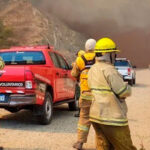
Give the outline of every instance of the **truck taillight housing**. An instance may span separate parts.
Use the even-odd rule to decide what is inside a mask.
[[[33,89],[34,83],[34,78],[33,74],[30,70],[26,70],[25,73],[25,88],[28,89]]]
[[[128,75],[131,75],[131,68],[128,68]]]

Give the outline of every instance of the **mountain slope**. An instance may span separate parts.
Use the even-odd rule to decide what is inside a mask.
[[[63,52],[67,50],[68,51],[75,53],[75,51],[84,47],[85,37],[81,35],[81,34],[77,32],[72,30],[59,20],[53,16],[51,14],[49,18],[48,18],[41,13],[37,8],[33,7],[31,3],[26,0],[0,0],[0,19],[3,20],[4,24],[12,28],[14,32],[14,41],[15,41],[21,45],[30,45],[45,44],[50,43],[50,45],[52,45],[57,49],[62,50]],[[69,55],[72,55],[68,52],[65,52]]]

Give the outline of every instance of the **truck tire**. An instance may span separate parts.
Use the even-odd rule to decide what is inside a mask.
[[[46,92],[45,98],[43,106],[40,106],[42,107],[38,110],[41,111],[39,117],[38,115],[38,120],[40,124],[45,125],[51,124],[50,123],[52,119],[53,113],[53,106],[52,97],[50,93],[48,92]]]
[[[134,77],[133,82],[134,86],[136,83],[136,79]]]
[[[5,108],[6,110],[12,113],[15,113],[21,110],[17,108],[13,108],[9,107],[11,108]]]
[[[78,102],[80,95],[80,89],[78,85],[77,85],[75,89],[75,94],[74,101],[69,103],[68,104],[70,112],[71,111],[77,111],[79,108],[79,100]]]
[[[132,86],[133,86],[133,79],[132,79],[128,81],[128,84]]]

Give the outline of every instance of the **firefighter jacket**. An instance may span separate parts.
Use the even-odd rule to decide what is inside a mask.
[[[124,126],[128,125],[127,114],[127,106],[125,100],[125,98],[131,94],[131,88],[128,84],[123,81],[122,77],[115,68],[115,67],[111,65],[111,64],[104,61],[98,61],[93,65],[89,71],[88,76],[88,84],[92,92],[93,98],[92,104],[90,110],[90,120],[97,123],[106,125],[123,126]]]
[[[95,62],[95,53],[93,51],[89,51],[87,52],[83,55],[81,57],[77,57],[77,58],[74,64],[73,63],[73,68],[71,72],[71,75],[77,78],[79,77],[80,85],[81,94],[81,98],[88,100],[88,99],[91,100],[91,94],[90,90],[88,86],[87,80],[88,76],[88,72],[90,68]]]
[[[0,56],[0,70],[2,70],[5,66],[5,64],[2,58]]]

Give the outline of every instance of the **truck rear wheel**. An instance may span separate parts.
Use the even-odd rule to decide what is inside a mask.
[[[136,79],[134,77],[133,82],[134,86],[136,83]]]
[[[77,85],[75,90],[75,94],[74,101],[69,103],[68,104],[70,112],[71,111],[75,111],[79,109],[79,100],[78,102],[80,95],[80,89],[78,85]]]
[[[50,124],[51,120],[52,120],[53,110],[53,106],[52,97],[50,93],[48,92],[46,92],[45,99],[43,106],[41,106],[40,111],[41,111],[39,117],[38,115],[38,120],[40,124],[45,125]]]
[[[12,113],[15,113],[21,110],[17,108],[13,108],[9,107],[11,108],[5,108],[6,110]]]
[[[132,86],[133,86],[133,79],[132,79],[128,81],[128,84]]]

